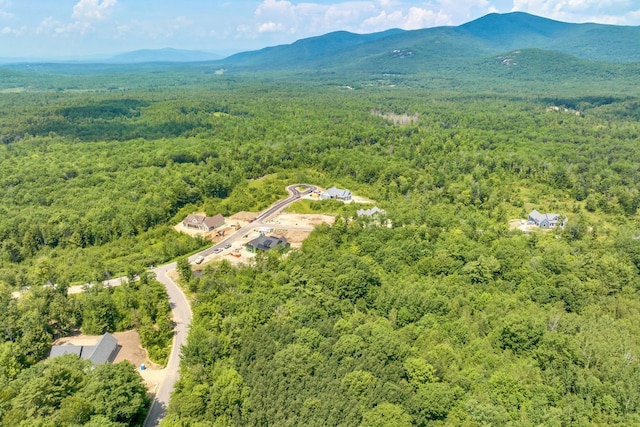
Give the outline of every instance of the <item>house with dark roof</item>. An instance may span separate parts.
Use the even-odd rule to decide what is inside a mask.
[[[283,249],[289,246],[288,242],[284,237],[266,236],[260,236],[245,244],[247,251],[254,253],[258,251],[266,251],[278,248],[279,249]]]
[[[528,223],[531,225],[535,225],[541,228],[552,228],[558,226],[558,225],[562,227],[566,224],[566,219],[560,224],[560,215],[555,213],[547,213],[543,214],[537,211],[538,210],[534,210],[529,214]]]
[[[220,213],[212,217],[204,216],[205,215],[190,214],[184,219],[182,223],[185,228],[194,229],[205,232],[218,228],[224,225],[225,221],[224,217]]]
[[[106,332],[98,341],[94,346],[66,344],[52,346],[49,357],[52,358],[68,354],[74,354],[83,359],[90,360],[94,365],[98,365],[113,362],[118,352],[119,348],[116,338],[112,335]]]
[[[320,195],[320,198],[325,200],[330,199],[334,199],[338,200],[347,201],[351,200],[352,196],[351,191],[344,189],[340,189],[336,187],[331,187]]]

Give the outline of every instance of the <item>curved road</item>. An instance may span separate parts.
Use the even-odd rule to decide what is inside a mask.
[[[178,285],[167,275],[176,269],[176,263],[174,262],[157,267],[153,270],[158,281],[164,285],[167,291],[175,325],[174,338],[171,351],[166,368],[166,376],[156,391],[155,397],[144,424],[145,427],[157,426],[166,414],[170,396],[179,377],[179,366],[182,346],[186,345],[189,326],[192,318],[191,308],[188,300]],[[254,222],[248,224],[241,228],[221,242],[189,257],[189,262],[193,263],[198,256],[209,256],[214,250],[234,241],[244,235],[257,226],[266,221],[285,207],[299,199],[304,195],[316,190],[315,186],[303,184],[297,184],[288,186],[289,197],[275,203],[255,218]],[[297,188],[304,188],[303,192]]]

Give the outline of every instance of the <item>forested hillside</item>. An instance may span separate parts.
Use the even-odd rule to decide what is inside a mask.
[[[111,81],[128,83],[129,89],[113,88],[106,75],[46,76],[28,88],[21,73],[10,74],[17,89],[1,93],[0,203],[0,302],[5,313],[0,331],[0,417],[3,425],[93,425],[103,422],[140,424],[141,397],[123,417],[102,401],[94,384],[112,373],[44,361],[52,339],[78,328],[95,332],[136,327],[160,361],[170,338],[166,294],[144,270],[207,246],[204,241],[176,233],[171,226],[193,211],[227,215],[243,210],[259,211],[285,195],[284,186],[295,183],[345,187],[385,208],[392,227],[342,214],[333,226],[318,227],[298,251],[258,256],[251,266],[216,265],[183,284],[193,299],[194,317],[188,345],[183,349],[181,377],[164,426],[233,425],[451,425],[632,425],[640,423],[640,334],[640,256],[639,93],[619,67],[580,62],[562,81],[507,69],[486,79],[441,75],[437,79],[380,75],[362,80],[357,75],[311,76],[305,75],[220,76],[160,68],[156,87],[146,73],[112,74]],[[566,228],[526,233],[511,226],[534,210],[559,213],[568,220]],[[143,280],[114,289],[93,288],[80,296],[66,295],[66,286],[140,274]],[[525,50],[521,55],[539,70],[549,66],[546,53]],[[405,114],[418,120],[402,126],[389,118]],[[11,291],[29,288],[22,298],[12,298]]]
[[[254,266],[239,269],[223,264],[188,284],[196,292],[195,321],[183,358],[182,378],[164,426],[215,422],[219,425],[589,425],[631,425],[640,421],[638,346],[640,244],[637,217],[639,199],[636,138],[638,133],[637,101],[629,99],[576,98],[516,100],[499,96],[449,96],[396,91],[381,93],[348,93],[321,110],[313,140],[301,139],[309,166],[380,202],[393,222],[392,229],[345,217],[332,226],[318,229],[301,249],[283,259],[273,255],[258,258]],[[525,218],[533,208],[561,213],[570,219],[566,228],[525,234],[508,228],[508,219]],[[401,113],[419,113],[418,125],[396,126],[367,112],[372,109]],[[335,140],[320,129],[329,129],[342,137]],[[293,127],[298,128],[312,113],[306,113]]]

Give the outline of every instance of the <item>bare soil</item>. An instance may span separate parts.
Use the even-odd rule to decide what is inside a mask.
[[[259,213],[242,211],[235,214],[228,218],[228,222],[235,221],[244,221],[245,223],[255,218],[258,214]]]
[[[312,228],[323,223],[331,225],[335,222],[335,216],[322,214],[304,214],[280,213],[269,221],[265,226],[273,226],[276,230],[278,226],[291,227]]]
[[[509,230],[520,230],[526,233],[529,233],[535,231],[548,231],[552,229],[541,228],[535,225],[528,224],[526,220],[520,219],[513,219],[509,221]]]

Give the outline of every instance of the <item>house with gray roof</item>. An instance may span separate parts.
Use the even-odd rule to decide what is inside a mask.
[[[338,200],[347,201],[351,200],[352,196],[351,191],[344,189],[340,189],[336,187],[331,187],[320,195],[320,198],[325,200],[330,199],[334,199]]]
[[[278,248],[282,248],[283,249],[289,246],[289,245],[285,237],[267,236],[260,236],[252,240],[245,245],[247,250],[248,251],[254,253],[258,251],[266,251]]]
[[[90,360],[94,365],[98,365],[113,362],[118,352],[119,348],[116,338],[112,335],[108,333],[103,334],[95,345],[91,346],[83,345],[74,345],[69,343],[65,344],[52,346],[49,357],[52,358],[68,354],[74,354],[83,359]]]
[[[194,214],[189,214],[182,223],[185,228],[194,229],[205,232],[218,228],[224,225],[225,221],[224,217],[220,214],[210,217],[202,215]]]
[[[528,223],[531,225],[535,225],[541,228],[552,228],[558,226],[558,225],[562,227],[566,224],[566,219],[560,224],[560,215],[555,213],[547,213],[543,214],[537,211],[538,210],[534,210],[529,214]]]

